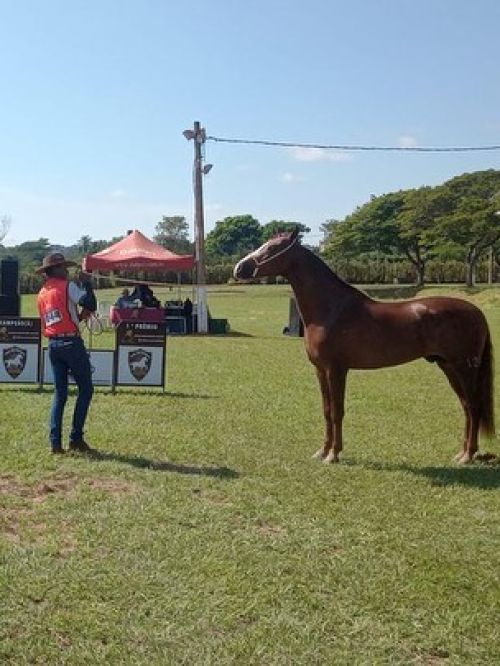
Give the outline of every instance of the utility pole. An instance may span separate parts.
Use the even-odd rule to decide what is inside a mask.
[[[204,214],[203,191],[203,175],[207,174],[213,166],[209,164],[203,165],[202,145],[205,143],[206,137],[205,129],[200,127],[200,123],[195,120],[193,128],[182,132],[186,139],[194,141],[194,156],[193,177],[195,217],[194,215],[195,239],[196,279],[197,321],[197,333],[208,333],[208,318],[204,243]]]

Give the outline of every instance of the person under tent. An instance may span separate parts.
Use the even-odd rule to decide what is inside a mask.
[[[136,307],[136,303],[130,292],[128,288],[124,288],[121,293],[121,294],[115,303],[115,307],[120,308],[131,308]]]
[[[132,298],[135,300],[139,299],[144,307],[148,307],[157,308],[161,305],[159,300],[155,297],[153,292],[151,288],[147,285],[142,283],[136,285],[132,294]]]

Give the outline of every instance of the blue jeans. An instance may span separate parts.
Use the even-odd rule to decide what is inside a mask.
[[[80,442],[83,438],[83,430],[93,392],[91,365],[83,341],[79,336],[72,338],[49,339],[49,356],[53,370],[55,389],[50,418],[50,441],[53,448],[61,446],[63,413],[67,401],[68,391],[68,370],[72,374],[78,387],[78,395],[75,406],[70,437],[70,442]]]

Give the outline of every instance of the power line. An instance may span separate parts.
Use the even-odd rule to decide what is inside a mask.
[[[394,146],[341,145],[300,143],[280,141],[260,140],[256,140],[236,138],[227,138],[211,136],[207,136],[205,140],[221,143],[240,144],[270,146],[294,148],[302,148],[343,151],[360,151],[383,152],[407,152],[438,153],[463,152],[496,151],[500,150],[500,145],[469,146],[430,147],[410,146],[406,147]]]

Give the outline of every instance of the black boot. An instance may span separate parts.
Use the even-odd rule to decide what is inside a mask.
[[[69,450],[72,451],[80,452],[85,453],[93,453],[94,451],[82,438],[81,440],[69,443]]]

